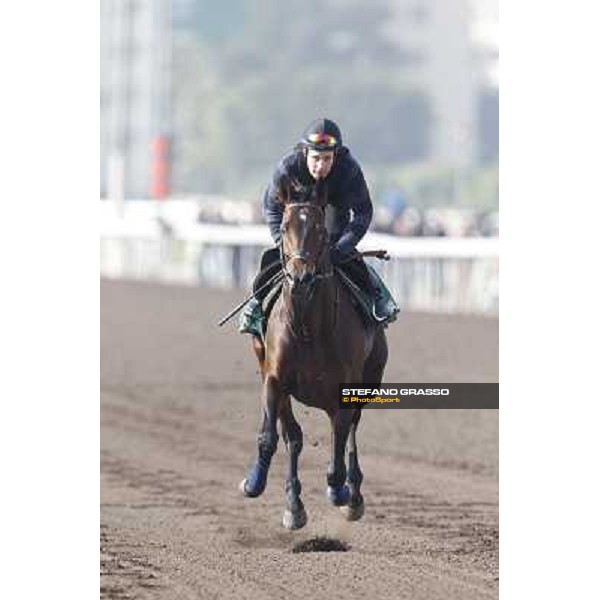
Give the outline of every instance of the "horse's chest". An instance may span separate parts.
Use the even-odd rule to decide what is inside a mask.
[[[321,361],[313,359],[306,360],[297,360],[296,368],[290,378],[290,390],[293,396],[298,400],[310,405],[314,402],[322,401],[324,395],[330,395],[336,390],[333,390],[333,382],[337,382],[338,378],[333,376],[331,372],[331,367],[327,368]]]

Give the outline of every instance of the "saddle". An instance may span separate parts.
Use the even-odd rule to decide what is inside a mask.
[[[386,325],[395,321],[400,310],[387,287],[373,267],[365,263],[373,288],[379,290],[379,296],[376,300],[363,289],[364,284],[356,280],[355,270],[349,269],[344,270],[344,265],[334,268],[334,274],[342,284],[349,292],[353,305],[366,326]],[[282,270],[277,249],[273,248],[263,252],[260,271],[252,287],[255,292],[270,280],[275,275]],[[258,298],[262,304],[262,311],[264,316],[261,329],[264,337],[269,316],[283,286],[283,282],[281,281],[269,289],[260,293]]]

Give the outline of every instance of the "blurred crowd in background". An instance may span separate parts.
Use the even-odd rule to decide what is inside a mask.
[[[470,208],[442,207],[438,206],[422,209],[404,204],[384,203],[380,202],[375,207],[370,231],[406,237],[499,237],[499,211],[480,211]],[[211,200],[204,202],[198,202],[198,222],[220,224],[263,224],[264,220],[259,203],[228,200],[217,202]]]
[[[451,237],[497,237],[499,233],[499,217],[498,212],[482,213],[472,210],[439,207],[420,210],[414,207],[408,207],[396,216],[384,209],[376,212],[371,230],[400,236]]]

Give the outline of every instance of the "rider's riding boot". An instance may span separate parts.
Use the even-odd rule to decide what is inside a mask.
[[[386,303],[385,298],[382,292],[379,287],[373,286],[373,298],[374,296],[373,312],[376,320],[382,320],[387,317],[386,310]]]
[[[396,320],[399,309],[393,301],[384,294],[380,287],[374,286],[374,298],[373,313],[376,320],[390,322]]]
[[[254,335],[261,336],[262,334],[263,311],[260,302],[253,297],[248,303],[239,318],[239,333],[250,333]]]

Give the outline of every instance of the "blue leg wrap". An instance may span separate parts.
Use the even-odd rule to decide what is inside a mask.
[[[251,497],[256,497],[263,493],[266,486],[268,473],[270,465],[271,459],[276,450],[278,438],[277,434],[272,434],[267,433],[259,435],[259,457],[257,462],[249,472],[246,481],[244,488],[245,493]]]
[[[256,497],[262,494],[266,486],[268,470],[269,466],[261,465],[259,461],[252,467],[247,476],[245,486],[244,486],[246,494],[251,497]]]
[[[350,497],[350,491],[347,485],[343,484],[339,486],[328,486],[327,491],[327,496],[332,503],[336,506],[343,506],[348,504]]]

